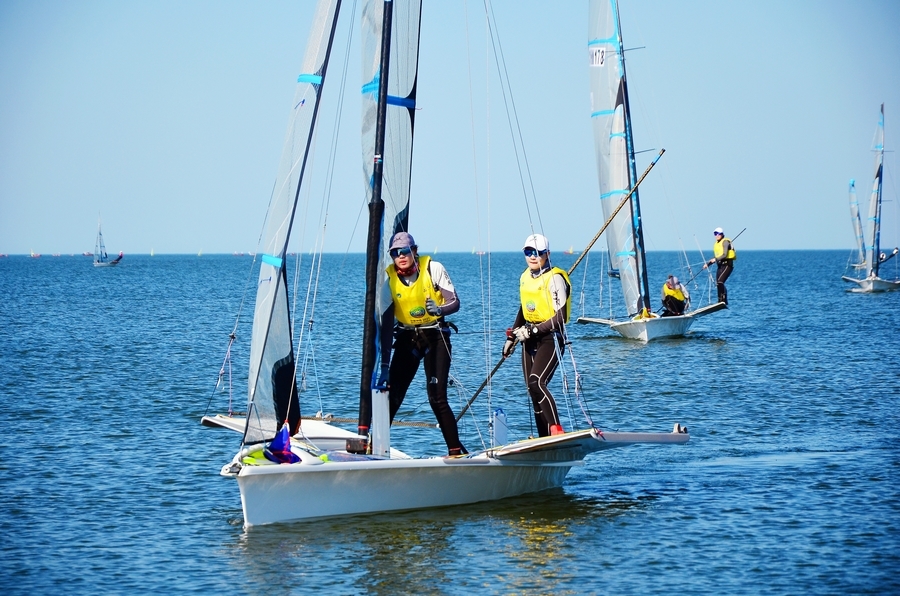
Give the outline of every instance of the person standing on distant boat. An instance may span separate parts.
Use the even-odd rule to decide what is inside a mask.
[[[382,317],[381,347],[382,361],[376,389],[389,392],[390,416],[391,423],[402,404],[408,389],[418,370],[420,362],[424,362],[424,369],[427,380],[426,386],[429,403],[435,415],[451,456],[468,453],[459,440],[457,422],[446,398],[451,357],[450,327],[455,327],[443,318],[458,311],[460,303],[449,275],[443,266],[427,256],[418,257],[416,244],[411,234],[400,232],[392,236],[389,251],[394,263],[387,267],[388,283],[383,286],[390,296],[384,295],[384,302],[390,304]],[[393,337],[393,357],[391,357],[391,341]]]
[[[663,317],[670,316],[682,316],[689,303],[690,299],[688,290],[681,284],[677,277],[669,274],[667,280],[663,285],[662,290],[662,304],[664,308]]]
[[[527,388],[532,401],[537,429],[540,437],[563,434],[556,403],[548,388],[548,384],[559,364],[559,360],[565,349],[565,325],[568,321],[571,307],[570,296],[571,283],[565,270],[551,266],[549,244],[547,238],[539,234],[533,234],[526,239],[523,249],[527,266],[520,278],[520,306],[513,327],[507,331],[507,339],[503,348],[503,358],[513,355],[517,341],[523,343],[522,366]]]
[[[703,268],[707,268],[713,264],[717,264],[716,282],[717,286],[718,301],[724,303],[727,307],[728,301],[725,283],[733,271],[733,263],[736,257],[736,254],[730,239],[726,238],[722,228],[718,227],[713,231],[716,239],[714,246],[714,258],[708,261]]]

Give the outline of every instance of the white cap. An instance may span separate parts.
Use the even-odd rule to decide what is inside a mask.
[[[527,237],[523,247],[523,249],[528,248],[534,248],[540,252],[549,250],[549,242],[545,236],[538,234],[534,234]]]
[[[724,235],[723,229],[721,227],[717,227],[714,231],[714,234],[720,234]]]

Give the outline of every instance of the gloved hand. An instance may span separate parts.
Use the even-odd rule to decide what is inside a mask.
[[[536,327],[531,325],[526,324],[513,330],[514,335],[520,342],[524,342],[535,333]]]
[[[514,338],[507,338],[504,344],[502,353],[505,358],[509,357],[515,352],[516,342]]]
[[[387,391],[389,388],[389,364],[382,363],[380,373],[378,376],[375,387],[375,389],[382,391]]]
[[[427,297],[425,301],[425,306],[427,313],[433,316],[441,316],[442,310],[434,301],[431,297]]]

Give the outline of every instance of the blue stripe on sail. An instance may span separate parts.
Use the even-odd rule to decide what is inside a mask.
[[[633,251],[623,251],[615,253],[616,258],[617,257],[632,257],[636,256],[636,255],[635,251],[631,250]]]
[[[618,190],[612,190],[606,193],[601,194],[600,199],[604,199],[619,195],[623,195],[627,194],[628,190],[622,189]]]
[[[263,254],[262,258],[262,262],[276,268],[281,268],[283,261],[283,259],[267,254]]]
[[[609,136],[609,138],[625,138],[626,136],[624,132],[620,133],[611,133]]]
[[[299,83],[304,83],[321,84],[323,79],[322,76],[313,74],[300,74],[297,81]]]
[[[610,37],[612,38],[590,40],[588,44],[589,48],[591,46],[607,44],[612,44],[616,42],[616,37]]]
[[[363,85],[362,90],[362,94],[372,94],[377,93],[379,84],[379,77],[376,75],[374,79],[370,82]]]
[[[608,109],[610,110],[602,110],[591,113],[591,118],[602,116],[610,116],[615,114],[617,110],[613,109]]]
[[[415,109],[415,100],[408,98],[396,96],[387,95],[387,105],[394,105],[408,108],[409,109]]]

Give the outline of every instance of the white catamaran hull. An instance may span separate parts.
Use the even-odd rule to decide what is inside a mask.
[[[572,466],[583,465],[583,458],[590,452],[638,443],[685,443],[690,439],[688,433],[677,425],[673,433],[605,433],[589,430],[523,441],[475,455],[460,458],[382,459],[361,457],[356,461],[324,461],[306,452],[301,463],[274,465],[242,465],[235,463],[224,466],[222,475],[236,477],[240,489],[245,526],[360,514],[428,508],[497,500],[561,486]]]
[[[635,339],[646,342],[656,339],[684,336],[687,332],[696,318],[727,308],[725,304],[720,302],[696,310],[684,315],[663,317],[657,316],[641,319],[632,319],[624,321],[618,321],[607,319],[581,317],[576,320],[580,323],[595,323],[608,325],[612,329],[627,339]]]
[[[885,292],[900,289],[900,280],[894,281],[881,279],[877,277],[871,278],[859,279],[843,276],[842,280],[858,284],[858,287],[850,289],[851,292],[864,293],[870,293]]]

